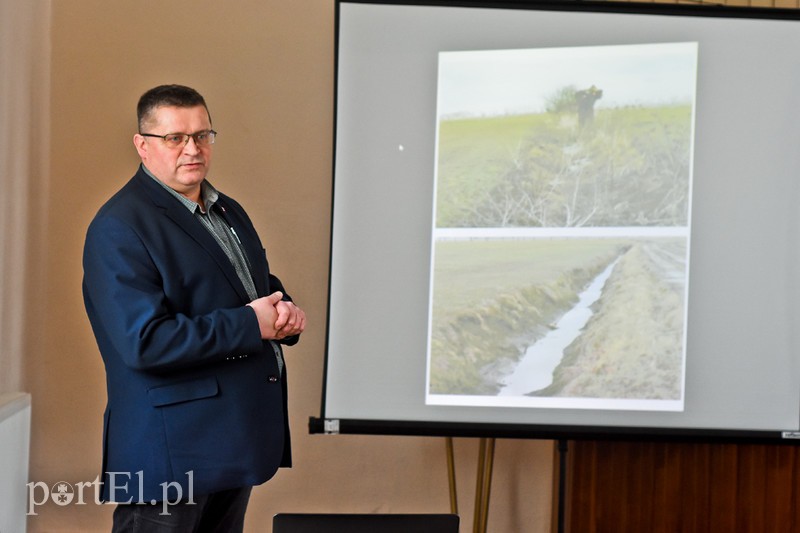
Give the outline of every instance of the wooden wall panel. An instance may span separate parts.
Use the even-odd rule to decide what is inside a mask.
[[[566,531],[576,533],[673,532],[688,533],[728,532],[741,533],[800,533],[800,447],[787,445],[625,442],[569,442],[567,476]]]
[[[767,8],[782,8],[795,9],[800,8],[800,0],[729,0],[715,1],[693,0],[649,0],[655,3],[698,5],[724,5],[750,7]],[[639,0],[630,0],[634,2]]]

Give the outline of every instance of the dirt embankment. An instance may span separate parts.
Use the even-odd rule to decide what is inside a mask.
[[[683,286],[668,282],[648,251],[648,243],[634,245],[620,261],[606,284],[602,297],[596,305],[595,313],[582,334],[565,352],[565,357],[555,372],[553,385],[537,393],[538,396],[584,397],[630,399],[679,399],[681,394],[683,351],[683,325],[684,319]]]

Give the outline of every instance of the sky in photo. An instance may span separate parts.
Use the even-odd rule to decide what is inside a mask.
[[[697,43],[676,43],[508,50],[441,52],[439,56],[438,101],[438,117],[459,116],[487,116],[544,112],[547,98],[551,97],[560,89],[570,85],[579,90],[595,86],[603,91],[603,96],[596,104],[597,108],[636,105],[642,106],[681,103],[690,103],[694,100],[697,57]]]

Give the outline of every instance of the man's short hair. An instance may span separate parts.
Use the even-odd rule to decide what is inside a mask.
[[[151,89],[144,93],[140,98],[137,107],[138,128],[140,133],[144,132],[145,125],[153,118],[154,111],[159,107],[165,106],[178,107],[193,107],[201,105],[205,108],[209,115],[209,121],[211,120],[210,113],[202,95],[194,89],[181,85],[172,84],[158,86]]]

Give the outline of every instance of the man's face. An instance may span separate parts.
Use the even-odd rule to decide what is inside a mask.
[[[195,201],[199,201],[200,185],[209,171],[212,152],[212,145],[198,146],[191,137],[186,144],[173,148],[168,147],[163,139],[135,134],[134,143],[142,161],[150,172],[167,185],[181,194]],[[191,134],[212,129],[206,108],[201,105],[194,107],[184,107],[162,106],[155,109],[152,120],[148,122],[142,133],[161,135],[180,133]]]

